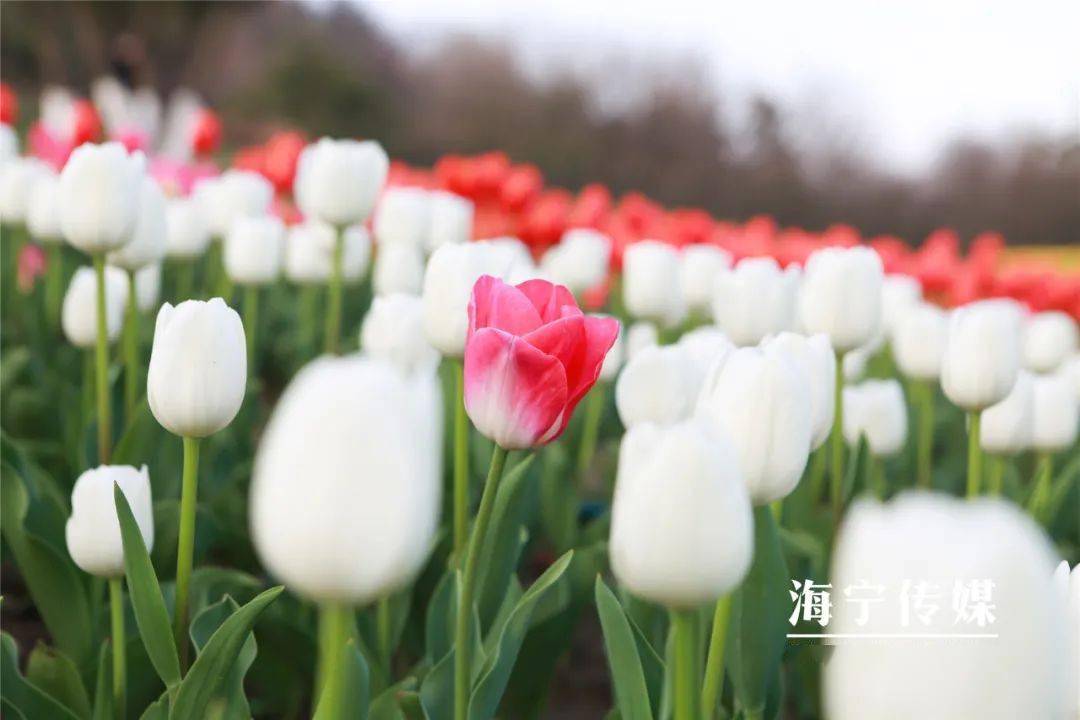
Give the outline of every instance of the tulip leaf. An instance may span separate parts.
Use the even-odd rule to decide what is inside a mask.
[[[148,706],[140,716],[140,720],[168,720],[170,708],[168,692],[162,694],[159,698]]]
[[[110,463],[118,465],[131,465],[137,467],[142,464],[147,456],[146,451],[155,435],[161,432],[160,426],[153,416],[145,396],[126,421],[123,432],[113,451]]]
[[[93,720],[114,720],[114,715],[112,689],[112,665],[111,644],[107,641],[102,643],[98,658],[97,673],[94,694],[94,702],[92,716]]]
[[[845,505],[860,486],[869,491],[868,482],[871,461],[866,435],[860,435],[858,443],[855,447],[851,448],[846,467],[841,496]]]
[[[89,718],[91,714],[91,705],[77,668],[71,659],[58,650],[39,644],[30,654],[26,671],[26,679],[54,699],[60,702],[80,718]]]
[[[200,720],[206,716],[207,708],[239,656],[254,623],[263,610],[281,594],[284,586],[278,586],[265,591],[231,615],[221,624],[211,636],[180,685],[170,711],[170,720]]]
[[[621,717],[627,720],[652,720],[651,703],[635,639],[629,623],[618,601],[598,574],[595,585],[595,600],[603,632],[608,663],[610,668],[617,708]]]
[[[559,443],[544,448],[540,484],[540,517],[545,533],[555,549],[560,552],[574,547],[576,540],[578,510],[580,503],[577,486],[569,469],[569,461],[565,448]]]
[[[370,688],[370,681],[368,665],[354,641],[350,639],[343,649],[345,656],[345,678],[344,690],[336,718],[332,716],[332,712],[320,702],[312,720],[337,720],[337,718],[346,718],[358,720],[365,720],[368,715]]]
[[[119,486],[114,485],[114,499],[119,520],[124,551],[124,563],[128,589],[135,617],[143,643],[152,664],[166,686],[173,689],[181,680],[178,656],[162,592],[145,546],[143,538],[126,498]]]
[[[454,688],[454,665],[455,649],[451,646],[450,650],[440,659],[424,677],[420,687],[420,699],[429,720],[451,720],[453,716]],[[482,667],[484,653],[479,628],[479,623],[474,608],[473,622],[471,623],[473,648],[471,653],[472,663],[470,683],[474,683]]]
[[[451,568],[444,573],[431,597],[425,616],[425,657],[428,663],[432,665],[447,654],[453,646],[457,601],[457,586],[456,581],[457,573]]]
[[[7,705],[15,712],[31,720],[40,718],[52,720],[78,720],[78,716],[60,702],[44,692],[21,675],[18,670],[18,649],[14,640],[7,632],[0,634],[0,690],[0,694]]]
[[[494,716],[510,675],[519,650],[527,632],[533,611],[546,593],[550,591],[566,570],[573,558],[573,550],[565,554],[543,573],[524,594],[502,628],[496,650],[487,659],[471,695],[469,705],[469,720],[488,720]]]
[[[524,521],[524,506],[522,497],[526,487],[526,480],[535,455],[529,455],[514,466],[502,480],[492,513],[492,519],[488,537],[482,545],[478,571],[477,606],[480,616],[482,630],[487,630],[502,601],[509,579],[517,565],[524,544],[521,540],[519,529]]]
[[[368,720],[409,720],[402,710],[398,700],[399,696],[405,693],[415,691],[416,681],[414,677],[408,677],[385,690],[375,697],[368,709]],[[447,708],[447,712],[452,713],[452,708]],[[450,662],[452,667],[452,658]],[[430,716],[433,720],[434,716]]]
[[[220,692],[213,702],[224,704],[221,719],[250,718],[251,714],[243,688],[244,676],[257,655],[257,645],[254,637],[249,631],[236,661],[229,669]],[[225,620],[240,608],[232,597],[226,594],[216,603],[207,606],[191,621],[190,636],[197,653],[202,651],[212,634]]]

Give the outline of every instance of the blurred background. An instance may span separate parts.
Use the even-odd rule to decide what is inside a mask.
[[[35,119],[37,91],[46,84],[60,84],[86,95],[94,78],[111,73],[131,87],[151,86],[164,97],[180,87],[192,88],[221,115],[226,150],[260,142],[276,130],[295,127],[310,135],[377,137],[393,157],[428,166],[443,154],[504,150],[514,161],[536,163],[550,183],[574,190],[598,180],[619,194],[636,189],[670,206],[700,206],[722,219],[744,220],[760,212],[813,231],[846,221],[868,235],[890,233],[917,243],[936,227],[951,226],[966,240],[982,230],[1000,230],[1011,244],[1072,244],[1080,241],[1080,49],[1080,5],[1071,0],[1019,2],[890,3],[758,3],[752,8],[712,8],[701,2],[617,3],[384,2],[5,2],[0,7],[0,75],[19,95],[22,125]]]

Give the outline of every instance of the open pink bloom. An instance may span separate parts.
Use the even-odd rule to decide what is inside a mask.
[[[616,339],[619,323],[613,318],[584,315],[567,288],[541,280],[529,280],[514,287],[486,274],[475,283],[468,308],[469,326],[464,355],[464,397],[467,414],[479,431],[505,449],[520,449],[546,444],[564,432],[575,407],[597,380],[604,357]]]

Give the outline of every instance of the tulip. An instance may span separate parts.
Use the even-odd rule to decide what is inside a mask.
[[[90,348],[94,346],[97,338],[97,280],[94,270],[88,267],[80,267],[73,275],[63,300],[62,313],[62,328],[68,341],[79,348]],[[107,300],[105,318],[107,342],[114,342],[119,336],[129,290],[128,283],[123,270],[108,267],[105,274]]]
[[[281,271],[285,245],[285,229],[281,220],[271,215],[238,218],[232,225],[224,245],[224,264],[226,272],[231,280],[244,286],[244,325],[247,331],[248,365],[254,367],[258,327],[259,287],[276,281]]]
[[[35,158],[14,157],[0,165],[0,219],[6,224],[20,224],[29,221],[28,214],[32,193],[38,181],[50,175],[49,166]]]
[[[684,350],[690,362],[693,387],[693,403],[696,403],[696,397],[708,376],[718,365],[724,362],[735,347],[723,332],[716,327],[707,325],[698,327],[686,333],[675,344]]]
[[[0,167],[17,158],[19,151],[17,135],[11,125],[4,121],[0,123]]]
[[[622,361],[622,331],[620,326],[613,344],[606,355],[599,371],[598,381],[593,390],[586,395],[581,437],[578,448],[577,468],[579,477],[585,477],[594,456],[604,409],[607,399],[609,385],[617,374]]]
[[[393,243],[379,246],[374,268],[373,285],[376,296],[398,293],[413,295],[419,295],[422,290],[425,271],[422,250],[418,246],[406,243]]]
[[[664,427],[645,422],[629,430],[622,441],[613,506],[609,550],[613,572],[620,583],[634,594],[671,609],[675,648],[674,689],[675,717],[698,717],[694,621],[688,618],[703,603],[716,601],[739,585],[749,569],[753,548],[753,528],[750,505],[740,473],[737,454],[730,442],[699,418]],[[713,679],[723,677],[722,661],[729,605],[722,599],[717,608],[706,676],[705,708],[715,707],[718,687]]]
[[[71,245],[88,254],[96,256],[121,247],[132,239],[132,228],[138,213],[145,162],[141,152],[129,155],[121,143],[110,142],[100,145],[86,144],[74,149],[60,176],[59,205],[61,214],[60,223],[65,238]]]
[[[1004,470],[1004,456],[1016,454],[1030,448],[1032,439],[1032,425],[1034,421],[1034,390],[1032,376],[1026,370],[1020,370],[1014,387],[1006,398],[982,412],[980,435],[980,443],[982,451],[989,454],[988,467],[990,477],[989,484],[991,493],[997,495],[1001,494]]]
[[[865,437],[871,457],[871,472],[873,476],[874,490],[880,497],[884,494],[884,478],[879,459],[893,456],[903,449],[907,436],[907,414],[905,401],[900,384],[894,380],[869,380],[857,385],[845,388],[843,393],[844,413],[844,434],[848,444],[857,445],[860,439]]]
[[[1031,443],[1037,454],[1037,466],[1035,486],[1028,504],[1034,517],[1044,523],[1049,524],[1057,508],[1053,506],[1051,482],[1053,478],[1053,455],[1075,446],[1080,428],[1080,401],[1072,391],[1072,378],[1063,371],[1048,375],[1034,375],[1032,382],[1032,408]]]
[[[1024,366],[1031,371],[1039,373],[1051,373],[1058,369],[1066,359],[1076,353],[1080,344],[1080,335],[1075,319],[1062,312],[1044,312],[1035,314],[1028,319],[1024,328],[1022,353]]]
[[[139,312],[146,313],[159,309],[161,285],[162,264],[158,262],[144,266],[134,274],[134,281],[137,307]]]
[[[218,297],[207,302],[190,300],[175,306],[165,302],[158,313],[147,381],[147,397],[152,414],[163,427],[182,438],[184,452],[177,565],[174,631],[182,663],[186,663],[187,647],[188,586],[192,569],[197,495],[199,440],[222,429],[232,421],[242,405],[247,379],[244,327],[238,315]]]
[[[211,234],[217,238],[222,239],[229,235],[234,222],[244,217],[264,216],[269,212],[273,196],[273,185],[260,174],[245,170],[230,169],[218,177],[204,179],[195,185],[193,197],[198,204]]]
[[[766,256],[743,259],[731,271],[722,273],[716,277],[713,299],[713,316],[718,327],[738,346],[755,345],[768,335],[791,329],[793,323],[795,294],[798,278],[797,270],[782,271],[776,261]]]
[[[910,308],[922,305],[922,287],[918,280],[910,276],[904,275],[891,274],[884,277],[882,285],[882,305],[881,328],[886,335],[891,337],[895,332],[897,324]]]
[[[114,496],[114,487],[118,487],[126,499],[148,552],[153,547],[154,529],[151,489],[147,467],[100,465],[81,474],[74,484],[71,500],[72,515],[66,523],[65,535],[68,551],[75,563],[87,573],[107,579],[109,585],[113,671],[113,705],[118,717],[123,717],[126,703],[126,651],[123,600],[124,552]]]
[[[1053,582],[1058,596],[1065,609],[1066,619],[1064,627],[1067,639],[1065,674],[1066,682],[1064,708],[1066,712],[1063,717],[1070,718],[1080,717],[1080,565],[1074,566],[1070,572],[1068,562],[1062,561],[1055,571]]]
[[[379,201],[373,224],[374,235],[379,245],[405,243],[422,249],[429,234],[430,219],[430,202],[429,193],[422,188],[406,187],[394,187],[386,190]]]
[[[176,300],[182,301],[190,298],[193,292],[195,265],[196,260],[206,252],[211,240],[210,230],[201,205],[196,199],[190,197],[168,198],[166,205],[166,234],[165,238],[166,256],[173,261],[177,271]]]
[[[681,284],[686,302],[689,310],[707,315],[711,313],[711,307],[718,277],[732,266],[732,257],[726,250],[710,245],[699,244],[688,246],[682,250],[680,264],[681,268]]]
[[[551,277],[553,281],[566,286],[578,297],[590,289],[602,283],[607,277],[611,253],[611,239],[599,232],[584,228],[576,228],[566,231],[559,243],[553,246],[545,253],[541,263],[541,270]]]
[[[615,402],[622,425],[628,429],[643,423],[670,424],[689,417],[695,407],[701,386],[691,360],[684,347],[677,345],[667,346],[655,346],[644,349],[628,361],[619,376],[615,388]]]
[[[367,220],[385,182],[389,167],[389,161],[383,148],[375,141],[334,140],[325,137],[304,149],[299,158],[294,186],[297,203],[305,217],[318,219],[340,228]]]
[[[389,364],[375,359],[323,357],[309,364],[292,380],[274,411],[257,450],[250,495],[251,539],[264,566],[297,593],[320,604],[320,674],[324,679],[318,708],[329,717],[341,717],[340,703],[346,680],[344,657],[347,639],[351,632],[353,607],[379,601],[378,624],[379,647],[384,661],[389,662],[391,629],[386,597],[411,583],[424,565],[433,546],[438,522],[441,488],[439,403],[433,375],[406,376]],[[327,431],[311,433],[316,425]]]
[[[775,346],[786,352],[804,374],[806,383],[810,390],[811,402],[811,450],[815,450],[824,444],[832,428],[835,408],[836,358],[824,333],[808,337],[790,332],[783,332],[762,341],[764,346]]]
[[[486,273],[499,278],[510,284],[517,284],[537,277],[538,270],[533,262],[531,254],[527,246],[516,237],[506,236],[479,241],[475,244],[485,249],[492,270]]]
[[[854,588],[851,598],[869,598],[869,602],[834,602],[828,633],[901,636],[888,642],[854,640],[834,646],[823,675],[824,716],[836,720],[869,720],[892,718],[1060,718],[1063,677],[1060,634],[1065,620],[1050,580],[1055,563],[1053,549],[1038,528],[1008,503],[989,499],[966,504],[942,495],[910,492],[884,505],[860,500],[846,518],[835,547],[830,578],[835,599],[844,589]],[[920,640],[926,634],[988,633],[989,639]],[[980,600],[989,606],[989,615],[979,613]],[[975,592],[980,589],[991,594],[983,600]]]
[[[647,240],[635,243],[626,248],[623,259],[623,299],[626,310],[631,316],[656,322],[668,327],[673,327],[681,321],[686,311],[680,283],[679,253],[672,247],[659,241]]]
[[[431,191],[429,195],[430,209],[430,219],[425,246],[428,252],[433,252],[439,247],[445,244],[458,244],[468,242],[472,235],[474,208],[471,202],[453,193],[442,191]]]
[[[361,349],[366,355],[384,360],[409,373],[423,371],[434,372],[439,360],[438,352],[429,344],[423,332],[423,303],[419,297],[403,294],[393,294],[375,297],[361,325],[360,338]]]
[[[981,483],[981,457],[979,445],[981,412],[1004,399],[1015,384],[1020,364],[1021,319],[1018,307],[1014,302],[1006,300],[988,300],[970,304],[953,311],[951,316],[941,371],[942,388],[949,400],[967,411],[969,416],[968,496],[979,494]]]
[[[601,367],[599,379],[604,382],[610,383],[615,380],[623,366],[625,359],[626,352],[625,347],[624,333],[620,327],[615,341],[605,357]]]
[[[762,505],[784,498],[796,487],[808,459],[811,439],[811,393],[804,376],[790,354],[775,345],[759,348],[740,348],[731,352],[723,363],[715,366],[701,391],[697,409],[731,439],[738,454],[740,466],[753,504]]]
[[[48,254],[45,299],[46,317],[54,324],[58,322],[63,290],[63,236],[60,224],[59,191],[59,176],[47,170],[34,180],[30,187],[26,210],[26,226],[31,235],[45,246]]]
[[[799,314],[804,329],[811,333],[826,333],[835,351],[842,354],[867,343],[882,331],[882,301],[883,271],[880,258],[874,250],[862,246],[850,248],[829,247],[812,253],[807,262],[799,300]]]
[[[639,321],[634,323],[628,328],[626,344],[626,359],[630,360],[643,350],[649,347],[655,346],[659,344],[659,331],[656,325],[647,321]]]

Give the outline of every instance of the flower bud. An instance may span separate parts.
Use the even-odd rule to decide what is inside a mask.
[[[639,321],[634,323],[628,328],[626,346],[626,359],[628,361],[634,357],[641,351],[649,347],[655,346],[659,344],[659,331],[655,324],[647,321]]]
[[[363,357],[339,358],[324,357],[311,362],[294,377],[272,414],[256,454],[250,497],[251,534],[257,553],[267,569],[297,593],[311,600],[366,604],[408,585],[421,569],[433,545],[441,499],[441,419],[436,395],[430,392],[434,376],[407,377],[385,362]],[[326,432],[310,432],[316,425]]]
[[[247,378],[247,361],[244,329],[239,315],[219,297],[208,301],[189,300],[174,306],[165,302],[158,313],[147,380],[147,396],[150,408],[158,422],[170,432],[183,437],[201,438],[217,432],[229,424],[239,411],[245,393]]]
[[[623,259],[623,298],[627,312],[634,318],[651,320],[669,327],[678,324],[686,312],[680,284],[679,254],[675,248],[659,241],[645,240],[626,247]]]
[[[89,267],[80,267],[73,275],[63,300],[61,315],[61,325],[67,340],[77,347],[88,348],[95,346],[97,335],[97,281],[94,269]],[[129,292],[128,280],[124,272],[118,268],[105,267],[105,289],[106,331],[109,342],[115,341],[119,335],[123,323],[124,311],[127,305]]]
[[[718,327],[738,346],[755,345],[768,335],[791,329],[793,323],[795,298],[798,285],[798,271],[793,268],[783,272],[774,259],[766,257],[743,258],[731,271],[717,275],[713,297],[713,316]]]
[[[948,339],[949,316],[945,311],[926,303],[916,303],[901,309],[893,320],[891,342],[895,362],[903,375],[914,380],[935,381],[940,377],[942,359]]]
[[[161,284],[162,264],[158,262],[147,265],[136,271],[134,279],[137,307],[140,312],[147,313],[152,311],[156,312],[159,307]]]
[[[140,184],[135,219],[132,227],[130,240],[119,249],[111,251],[108,255],[108,263],[130,271],[135,271],[149,264],[158,262],[164,257],[166,246],[166,208],[165,199],[157,183],[150,177],[144,176]]]
[[[379,245],[398,243],[409,244],[422,249],[429,232],[430,216],[430,203],[428,192],[422,188],[408,187],[394,187],[386,190],[379,200],[373,223],[374,235]]]
[[[882,331],[882,298],[883,270],[880,258],[875,251],[867,247],[838,248],[830,247],[813,252],[807,261],[799,301],[799,313],[803,328],[809,333],[825,333],[836,351],[845,353],[867,343]]]
[[[1076,321],[1064,312],[1042,312],[1031,316],[1025,324],[1023,338],[1023,361],[1026,368],[1034,372],[1049,373],[1058,369],[1067,358],[1076,353],[1080,342]]]
[[[466,243],[471,239],[474,213],[473,203],[453,193],[442,191],[433,191],[429,194],[430,200],[430,221],[425,245],[428,252],[432,252],[442,245]]]
[[[27,229],[34,238],[44,243],[55,243],[64,242],[60,223],[59,188],[59,176],[49,171],[43,173],[33,181],[28,200],[26,215]]]
[[[399,293],[414,295],[419,295],[422,289],[425,269],[422,250],[418,246],[407,243],[391,243],[379,245],[375,261],[373,280],[375,295],[385,295]]]
[[[541,262],[541,268],[553,281],[566,286],[577,296],[602,283],[607,276],[611,252],[611,240],[600,232],[584,228],[575,228],[565,232],[559,244],[552,246],[544,255]]]
[[[274,282],[280,274],[284,251],[285,229],[280,219],[270,215],[239,217],[233,224],[225,240],[223,257],[225,270],[233,281],[242,285],[262,285]]]
[[[698,411],[714,423],[720,433],[725,433],[731,439],[739,458],[739,463],[753,503],[759,505],[783,498],[795,488],[801,476],[809,455],[811,436],[811,394],[804,377],[789,354],[777,347],[739,348],[730,353],[724,362],[715,366],[706,381],[699,398]]]
[[[685,348],[675,345],[672,346],[654,346],[643,349],[628,361],[617,379],[615,389],[615,403],[623,427],[630,428],[643,423],[669,424],[687,418],[694,409],[701,386]]]
[[[843,389],[843,432],[848,444],[855,445],[865,436],[870,453],[877,457],[890,457],[903,449],[907,436],[907,414],[904,396],[900,384],[895,380],[868,380],[858,385],[848,386]]]
[[[1054,551],[1037,525],[1008,502],[986,499],[967,502],[932,493],[906,493],[885,505],[863,499],[853,506],[842,524],[832,562],[833,614],[825,632],[840,634],[901,636],[887,641],[857,639],[834,645],[823,674],[824,716],[834,720],[869,720],[885,718],[1061,718],[1063,691],[1061,631],[1064,619],[1060,601],[1052,590]],[[990,638],[947,638],[958,633],[986,633]],[[869,602],[841,601],[839,596],[852,588],[844,597],[869,598]],[[920,640],[920,636],[942,634],[946,639]]]
[[[822,445],[829,436],[833,426],[835,409],[836,358],[828,339],[823,333],[809,337],[789,332],[783,332],[765,340],[763,345],[773,345],[785,351],[805,375],[805,382],[810,391],[811,407],[811,450],[815,450]]]
[[[100,253],[116,249],[129,242],[138,209],[141,185],[144,175],[144,159],[141,153],[128,154],[123,145],[115,141],[100,145],[84,144],[73,151],[60,176],[60,198],[61,228],[66,239],[71,245],[88,254]]]
[[[968,411],[982,410],[1003,400],[1015,384],[1020,363],[1021,318],[1019,308],[1014,302],[1006,300],[987,300],[970,304],[954,310],[951,314],[945,350],[942,360],[941,384],[944,392],[951,402]]]
[[[710,314],[718,276],[731,267],[733,257],[726,251],[713,245],[697,244],[685,247],[681,253],[680,265],[682,290],[688,309],[699,313]]]
[[[148,551],[152,549],[154,541],[154,528],[151,489],[147,467],[143,465],[140,469],[124,465],[101,465],[96,468],[84,471],[75,482],[71,498],[72,513],[66,524],[65,534],[68,551],[75,563],[87,573],[101,577],[116,577],[124,575],[124,554],[119,521],[115,504],[114,485],[118,485],[126,498]]]
[[[490,242],[476,242],[441,246],[434,251],[427,263],[423,284],[424,330],[429,342],[444,355],[450,357],[462,357],[468,326],[468,304],[474,283],[484,274],[503,277],[513,261],[499,256],[503,251],[494,250]]]
[[[668,427],[647,423],[632,428],[624,436],[620,450],[609,547],[612,569],[618,582],[636,596],[668,607],[693,608],[721,597],[739,585],[749,568],[753,549],[753,521],[746,489],[739,471],[737,456],[729,441],[700,419],[690,419]]]
[[[285,246],[285,274],[288,279],[297,283],[326,283],[332,274],[333,258],[337,236],[336,228],[326,223],[310,220],[290,228]],[[354,225],[346,229],[342,235],[342,278],[347,281],[355,281],[363,276],[370,258],[371,245],[369,233],[362,225]]]
[[[1021,370],[1011,391],[1003,400],[982,412],[979,437],[981,448],[988,453],[1008,455],[1021,452],[1031,447],[1034,418],[1034,389],[1032,377],[1027,371]]]
[[[423,331],[423,302],[418,296],[397,293],[375,297],[361,325],[360,344],[362,351],[367,355],[385,360],[409,373],[421,371],[433,372],[439,361],[439,354],[428,342]]]
[[[205,221],[212,235],[217,238],[224,238],[229,235],[233,223],[240,218],[266,215],[269,211],[273,197],[273,187],[269,181],[260,174],[250,171],[231,169],[217,177],[204,179],[195,185],[194,198],[199,204]]]
[[[297,203],[305,217],[318,219],[339,227],[361,222],[367,219],[385,183],[389,167],[388,157],[379,143],[372,141],[336,140],[325,137],[304,149],[299,158],[294,186]]]
[[[48,166],[36,158],[24,157],[15,157],[0,165],[0,218],[6,223],[19,223],[28,222],[28,213],[32,192],[40,179],[47,177],[50,173]]]
[[[537,270],[528,247],[519,239],[512,236],[505,236],[479,241],[474,244],[484,249],[486,261],[490,269],[485,273],[500,279],[509,284],[518,284],[537,277]]]
[[[918,280],[908,275],[891,274],[884,276],[882,288],[882,330],[886,336],[891,336],[895,331],[896,325],[909,308],[922,305],[922,287]]]
[[[193,259],[201,256],[206,250],[211,239],[210,232],[200,203],[192,197],[168,199],[166,210],[166,253],[168,257]]]
[[[1049,375],[1037,375],[1033,377],[1033,408],[1032,443],[1035,449],[1046,452],[1057,452],[1070,448],[1076,443],[1080,424],[1080,400],[1075,395],[1071,380],[1066,373],[1056,373]]]

